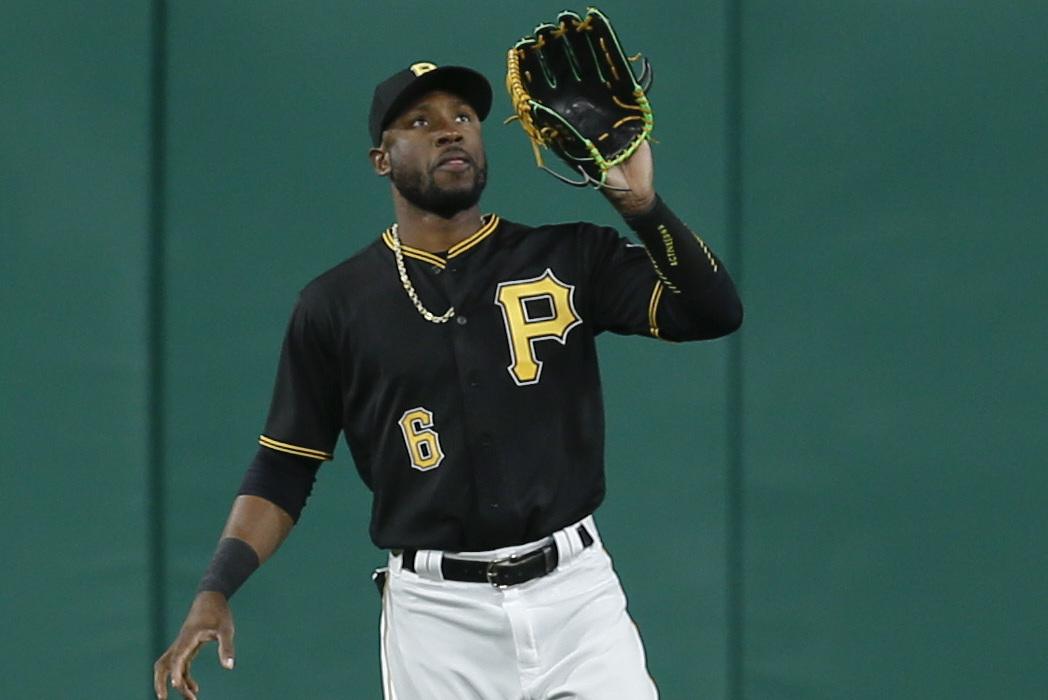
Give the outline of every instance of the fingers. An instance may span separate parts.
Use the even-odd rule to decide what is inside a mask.
[[[171,686],[177,690],[187,700],[197,700],[198,685],[190,675],[190,671],[191,659],[178,659],[172,667],[171,674]]]
[[[156,663],[154,667],[154,687],[158,700],[167,700],[168,696],[167,684],[170,677],[170,684],[185,700],[197,700],[199,686],[190,674],[191,665],[202,644],[216,638],[215,632],[198,632],[187,639],[179,638]]]
[[[168,671],[165,661],[166,655],[156,661],[154,665],[154,690],[158,700],[167,700],[167,685]]]
[[[171,683],[172,687],[179,691],[179,692],[185,700],[198,700],[199,686],[192,677],[188,675],[188,669],[185,675],[178,678],[172,677]]]
[[[235,653],[233,641],[234,633],[232,626],[224,626],[218,632],[218,651],[219,661],[222,666],[228,670],[233,670],[235,662]]]
[[[154,669],[154,690],[158,700],[168,700],[167,684],[169,676],[171,685],[185,700],[197,700],[198,685],[188,672],[188,666],[169,667],[169,660],[166,655],[156,662]]]

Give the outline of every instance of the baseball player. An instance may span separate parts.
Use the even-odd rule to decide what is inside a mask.
[[[468,68],[417,62],[376,86],[369,119],[372,169],[390,182],[395,222],[362,251],[311,281],[301,292],[286,331],[268,420],[215,554],[177,638],[155,665],[155,694],[166,699],[168,682],[186,699],[198,697],[189,666],[203,642],[217,639],[220,664],[233,669],[231,594],[277,549],[298,519],[322,462],[331,459],[339,433],[343,432],[361,478],[373,494],[369,535],[388,555],[388,570],[380,576],[382,678],[386,700],[441,699],[656,698],[640,641],[592,514],[604,499],[604,423],[595,339],[603,331],[682,341],[721,337],[739,327],[743,313],[733,283],[716,255],[677,218],[654,191],[651,152],[645,141],[629,159],[609,169],[602,191],[644,245],[632,244],[612,230],[583,222],[530,226],[481,211],[479,202],[488,175],[480,125],[491,108],[491,88],[482,75]],[[652,425],[647,439],[660,439]]]

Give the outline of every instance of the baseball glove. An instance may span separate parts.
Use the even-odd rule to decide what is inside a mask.
[[[629,158],[650,134],[653,126],[652,110],[646,95],[651,86],[652,74],[649,62],[640,56],[627,58],[607,17],[596,8],[589,8],[585,17],[569,11],[560,13],[555,24],[539,24],[532,37],[523,38],[508,52],[506,84],[516,114],[506,121],[518,120],[531,141],[538,166],[570,185],[604,187],[608,170]],[[545,166],[540,147],[550,149],[581,175],[581,179],[569,179]],[[640,76],[635,76],[631,63],[640,60]]]

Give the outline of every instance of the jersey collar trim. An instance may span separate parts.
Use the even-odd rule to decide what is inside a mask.
[[[447,259],[451,259],[464,253],[477,245],[492,234],[497,228],[501,218],[495,214],[488,214],[483,224],[477,231],[453,246],[447,252]],[[434,265],[442,269],[446,267],[446,259],[441,255],[402,244],[401,247],[403,255]],[[382,235],[382,240],[391,251],[394,249],[392,233],[392,229],[386,229]]]
[[[448,257],[449,259],[457,256],[472,248],[492,234],[499,224],[500,218],[494,214],[490,214],[488,220],[474,233],[453,246],[448,251]]]
[[[446,265],[445,259],[438,255],[430,252],[408,246],[402,244],[401,248],[404,256],[420,260],[443,269]],[[386,246],[393,252],[394,249],[392,229],[388,229],[382,233],[382,239]]]

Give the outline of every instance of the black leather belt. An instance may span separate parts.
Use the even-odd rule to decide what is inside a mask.
[[[499,587],[520,584],[547,575],[556,569],[559,559],[559,553],[555,540],[533,551],[512,557],[491,561],[477,561],[444,556],[441,563],[441,569],[444,579],[465,582],[487,583]],[[407,549],[402,552],[403,568],[415,572],[415,557],[417,550]],[[577,531],[584,547],[593,545],[593,538],[583,525],[579,525]]]

